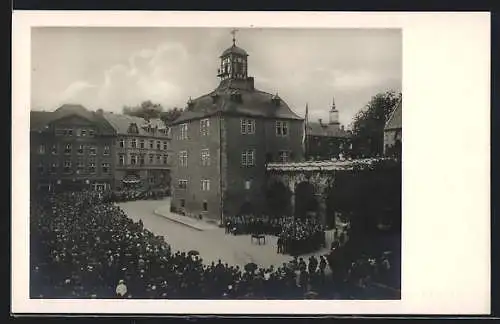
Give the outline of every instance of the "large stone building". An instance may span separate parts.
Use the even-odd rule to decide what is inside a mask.
[[[170,183],[170,133],[168,127],[159,119],[152,119],[148,120],[138,117],[107,112],[102,112],[103,116],[115,130],[116,134],[113,159],[115,164],[114,179],[114,184],[116,189],[121,189],[134,188],[143,190],[156,189],[164,190],[169,189]]]
[[[386,123],[384,130],[384,154],[387,155],[400,157],[402,152],[402,103],[400,99],[396,107]]]
[[[350,154],[352,133],[345,129],[344,125],[341,125],[339,119],[339,112],[335,105],[334,99],[332,102],[332,106],[329,112],[329,120],[327,124],[321,119],[317,122],[312,122],[306,121],[306,159],[311,160],[329,160],[333,158],[338,158],[342,155],[345,156]]]
[[[114,156],[113,141],[115,132],[109,123],[97,113],[89,111],[81,105],[66,104],[52,112],[40,111],[31,111],[30,116],[30,160],[31,186],[32,190],[47,190],[51,191],[66,190],[77,190],[86,189],[101,190],[113,188]]]
[[[184,112],[172,125],[172,148],[176,155],[172,162],[172,185],[173,189],[172,206],[175,211],[205,216],[212,219],[222,220],[223,215],[231,215],[248,212],[265,212],[266,204],[266,164],[270,162],[303,160],[303,119],[294,113],[286,103],[279,96],[255,89],[253,77],[248,76],[248,55],[246,51],[236,46],[233,38],[233,45],[224,51],[220,57],[219,86],[211,92],[189,101]]]

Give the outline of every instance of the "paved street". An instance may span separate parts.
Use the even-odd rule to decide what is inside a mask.
[[[253,262],[262,266],[279,265],[290,260],[290,256],[276,253],[276,244],[277,238],[272,236],[266,236],[266,245],[251,244],[251,239],[249,235],[234,236],[225,234],[223,228],[217,228],[201,231],[196,230],[184,225],[171,221],[165,217],[156,215],[154,212],[157,208],[167,209],[171,199],[168,198],[163,200],[135,201],[127,202],[119,204],[128,215],[135,221],[142,219],[144,226],[156,234],[166,236],[168,242],[174,251],[177,250],[184,251],[195,250],[199,251],[202,257],[205,262],[216,261],[220,258],[223,262],[243,266],[249,262]],[[328,250],[324,249],[314,255],[325,254]],[[310,254],[303,256],[308,258]],[[327,233],[327,244],[329,236]]]

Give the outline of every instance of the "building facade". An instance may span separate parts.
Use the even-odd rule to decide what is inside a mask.
[[[113,185],[114,162],[113,158],[114,152],[113,143],[115,132],[109,123],[101,116],[88,110],[82,106],[68,104],[62,106],[53,112],[37,111],[32,111],[30,115],[30,160],[31,186],[32,190],[56,191],[65,190],[80,190],[84,189],[95,190],[111,189]]]
[[[154,119],[146,120],[142,118],[107,112],[102,112],[102,117],[115,129],[116,137],[114,143],[114,152],[113,159],[115,164],[114,175],[114,187],[118,190],[133,188],[143,190],[169,190],[170,184],[170,135],[169,128],[159,119]]]
[[[388,156],[392,156],[401,157],[402,149],[402,104],[401,99],[397,104],[397,105],[387,122],[384,129],[384,155]]]
[[[172,210],[222,221],[225,215],[234,215],[240,213],[256,213],[265,212],[266,202],[266,164],[273,162],[301,161],[304,157],[302,144],[303,130],[303,119],[296,115],[280,97],[259,90],[254,87],[254,79],[248,76],[248,55],[246,51],[236,46],[233,39],[233,45],[220,55],[219,86],[210,93],[189,101],[183,113],[172,125],[172,147],[176,156],[172,161]]]
[[[341,125],[339,119],[339,112],[335,105],[334,99],[329,114],[329,120],[327,124],[321,119],[317,122],[307,122],[306,141],[306,160],[329,160],[335,158],[339,158],[343,156],[348,156],[352,148],[352,133],[345,129],[344,125]]]

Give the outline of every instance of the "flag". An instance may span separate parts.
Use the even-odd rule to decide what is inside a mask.
[[[308,120],[308,105],[306,102],[306,109],[305,113],[304,126],[302,142],[304,153],[305,156],[307,152],[306,141],[307,136]]]

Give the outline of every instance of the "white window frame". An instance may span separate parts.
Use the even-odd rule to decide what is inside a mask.
[[[178,182],[178,189],[187,190],[188,186],[188,180],[184,179],[179,179]]]
[[[124,154],[119,154],[119,165],[125,165],[126,163],[126,155]]]
[[[168,154],[163,154],[163,164],[166,165],[168,164]]]
[[[56,155],[57,155],[59,151],[58,150],[59,146],[58,148],[58,144],[53,144],[51,150],[51,154]]]
[[[97,156],[97,146],[95,145],[90,145],[89,148],[89,155],[95,156],[96,154]]]
[[[42,155],[46,153],[46,148],[45,144],[40,144],[38,148],[38,154],[41,154]]]
[[[179,154],[179,166],[183,167],[187,167],[188,165],[188,152],[186,151],[180,151]]]
[[[289,126],[287,121],[276,121],[275,128],[276,136],[285,137],[287,137],[289,133]]]
[[[130,142],[131,146],[129,147],[133,148],[137,148],[137,140],[136,138],[132,138]]]
[[[290,153],[292,153],[288,150],[282,150],[280,151],[279,152],[279,162],[283,163],[287,163],[290,162]]]
[[[144,139],[140,139],[139,143],[139,147],[142,149],[146,148],[145,147],[145,141]]]
[[[249,190],[251,189],[252,181],[253,180],[245,180],[244,185],[245,190]]]
[[[180,132],[179,137],[180,140],[187,140],[188,138],[188,124],[186,123],[182,123],[184,124],[180,124],[179,128]]]
[[[125,148],[125,139],[121,138],[120,140],[119,138],[119,147],[121,148]]]
[[[204,166],[210,166],[210,153],[209,149],[203,149],[200,151],[200,155],[201,165]]]
[[[201,182],[201,190],[204,191],[210,191],[210,180],[208,179],[202,179]]]
[[[85,151],[85,146],[82,144],[80,144],[77,150],[77,154],[79,155],[83,155]],[[81,148],[81,153],[80,151]]]
[[[135,154],[131,154],[130,157],[130,163],[131,165],[135,165],[139,164],[136,162],[138,162],[137,155]]]
[[[71,160],[65,160],[63,163],[63,171],[66,175],[67,174],[71,173],[71,169],[72,165]]]
[[[90,174],[95,174],[96,172],[96,167],[95,158],[94,160],[93,158],[88,160],[88,170]]]
[[[255,134],[255,119],[248,119],[242,118],[240,121],[240,130],[243,135]]]
[[[168,150],[168,142],[167,141],[163,141],[163,150]]]
[[[68,145],[67,143],[64,150],[64,154],[72,154],[72,144],[68,143]],[[69,152],[66,151],[70,150],[69,151]]]
[[[200,132],[201,136],[207,136],[209,135],[210,125],[210,119],[208,118],[204,119],[201,119],[200,122]]]
[[[103,162],[101,165],[102,172],[106,174],[110,173],[110,163],[106,162]],[[107,170],[104,169],[107,168]]]
[[[154,154],[150,153],[148,159],[150,165],[153,165],[154,163]]]
[[[110,155],[110,146],[106,145],[105,145],[103,149],[103,155]]]
[[[253,149],[249,149],[251,150],[244,150],[241,154],[241,165],[246,167],[250,167],[255,166],[255,150]]]

